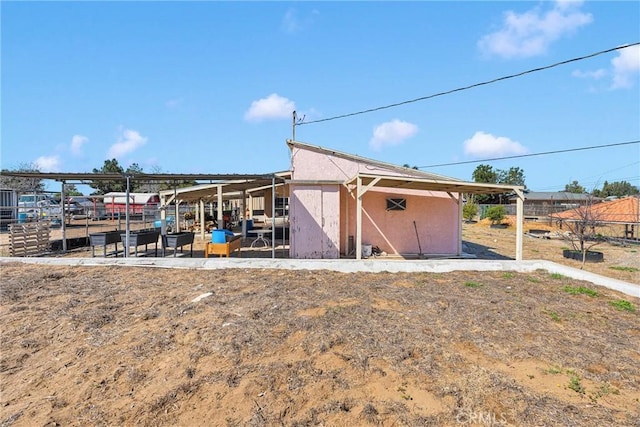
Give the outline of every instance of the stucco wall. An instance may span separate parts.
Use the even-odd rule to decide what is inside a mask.
[[[437,197],[406,196],[406,211],[386,211],[386,199],[402,197],[397,194],[374,190],[370,190],[364,195],[362,220],[363,234],[363,243],[377,246],[382,250],[390,254],[457,254],[459,231],[457,224],[458,210],[457,202],[447,195],[443,197]],[[356,228],[356,201],[349,197],[348,216],[348,234],[355,236]],[[342,218],[347,218],[344,208]],[[416,225],[414,229],[414,220]],[[418,237],[420,242],[418,246]]]
[[[447,193],[374,188],[365,193],[363,200],[363,243],[372,244],[391,254],[457,254],[459,238],[459,212],[457,203]],[[292,185],[290,196],[290,221],[295,224],[296,230],[291,229],[290,254],[292,258],[323,258],[334,257],[337,253],[321,250],[323,256],[318,256],[316,241],[322,236],[336,245],[335,249],[344,255],[348,254],[349,236],[356,236],[356,201],[343,186],[333,186],[339,190],[339,200],[331,198],[330,206],[318,198],[321,193],[311,196],[310,189],[299,185]],[[306,149],[294,147],[292,151],[292,180],[348,180],[359,173],[382,174],[392,176],[403,176],[400,172],[367,163]],[[386,211],[386,201],[387,197],[406,198],[407,209],[403,211]],[[312,232],[323,228],[323,224],[332,223],[330,235]],[[415,220],[421,248],[419,248],[413,221]]]

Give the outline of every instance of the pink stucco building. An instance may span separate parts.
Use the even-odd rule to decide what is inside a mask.
[[[455,256],[461,254],[461,193],[448,191],[430,191],[428,183],[465,182],[454,179],[344,153],[295,141],[288,141],[291,152],[291,179],[289,186],[290,258],[337,258],[350,255],[359,258],[362,246],[373,245],[390,254],[404,255]]]

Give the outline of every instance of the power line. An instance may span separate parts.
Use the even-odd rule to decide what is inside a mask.
[[[377,111],[417,102],[466,90],[522,76],[528,74],[553,68],[562,65],[583,60],[629,47],[640,45],[640,42],[633,43],[615,47],[586,55],[566,60],[549,65],[532,69],[518,73],[458,88],[425,96],[413,99],[395,103],[379,107],[372,108],[356,112],[306,122],[302,121],[294,123],[294,127],[298,126],[330,121]]]
[[[580,151],[626,145],[636,144],[640,143],[640,140],[639,140],[601,145],[584,147],[569,149],[550,151],[544,152],[510,156],[477,160],[439,164],[418,167],[418,169],[440,167],[447,166],[460,165],[474,163],[478,163],[501,160],[530,157],[545,155],[562,153]]]

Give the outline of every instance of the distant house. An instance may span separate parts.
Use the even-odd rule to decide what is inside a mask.
[[[394,165],[296,141],[287,141],[291,151],[291,178],[289,185],[290,258],[329,259],[355,255],[359,259],[363,248],[374,246],[390,254],[403,255],[462,256],[462,238],[461,233],[463,193],[491,193],[520,191],[521,187],[474,183]]]
[[[640,231],[640,196],[629,196],[624,198],[601,202],[588,207],[591,217],[598,222],[609,225],[624,226],[624,237],[631,239],[638,239]],[[585,216],[584,212],[585,206],[575,208],[552,214],[550,216],[553,220],[569,222],[581,220]]]
[[[585,205],[588,202],[600,201],[603,199],[596,198],[589,194],[582,194],[567,192],[544,192],[524,191],[524,213],[525,217],[546,217],[553,213],[563,211]],[[512,204],[516,203],[518,196],[514,194],[509,200]]]
[[[146,210],[154,211],[158,206],[160,202],[159,195],[156,193],[135,193],[131,192],[129,195],[129,212],[133,214],[142,214]],[[103,202],[107,215],[122,214],[126,212],[127,200],[127,194],[124,192],[110,192],[103,195]]]

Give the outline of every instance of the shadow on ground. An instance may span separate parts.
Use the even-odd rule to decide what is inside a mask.
[[[514,258],[505,256],[494,251],[494,248],[463,240],[462,245],[463,252],[469,254],[475,255],[477,259],[507,260],[513,260]]]

